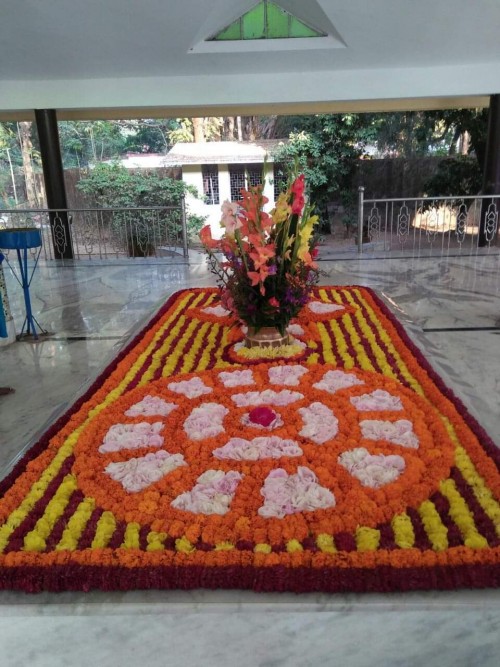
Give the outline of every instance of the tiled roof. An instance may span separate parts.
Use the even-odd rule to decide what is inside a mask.
[[[273,161],[272,153],[278,145],[285,142],[282,140],[263,140],[251,142],[217,142],[195,143],[177,143],[164,158],[162,166],[172,166],[190,164],[214,164],[237,163],[262,163],[266,158],[269,163]]]

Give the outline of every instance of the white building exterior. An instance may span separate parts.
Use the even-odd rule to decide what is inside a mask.
[[[220,224],[222,202],[238,200],[240,188],[260,182],[264,182],[264,195],[270,200],[265,209],[269,210],[273,207],[275,199],[273,150],[279,145],[279,141],[265,140],[252,142],[217,142],[195,143],[177,143],[162,161],[161,167],[181,167],[183,182],[192,186],[205,198],[198,199],[191,195],[187,196],[186,203],[191,213],[206,217],[214,238],[220,238],[222,231]]]

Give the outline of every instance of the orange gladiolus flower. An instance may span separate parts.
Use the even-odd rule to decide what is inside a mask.
[[[218,248],[219,242],[212,238],[210,225],[205,225],[201,230],[199,236],[200,239],[205,248],[212,249]]]
[[[255,247],[249,254],[250,258],[253,260],[255,268],[257,269],[263,265],[267,264],[268,260],[275,256],[275,247],[273,243],[268,245]]]

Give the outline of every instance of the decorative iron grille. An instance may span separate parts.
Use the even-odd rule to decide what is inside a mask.
[[[229,172],[230,178],[230,183],[231,201],[237,201],[242,199],[240,190],[246,186],[245,179],[245,167],[241,165],[230,166]]]
[[[263,183],[263,164],[251,164],[249,165],[236,165],[230,166],[229,171],[230,178],[231,200],[235,201],[241,200],[241,189],[243,188],[248,189],[249,187],[259,185]]]
[[[123,208],[111,209],[102,208],[53,210],[45,209],[11,209],[1,211],[0,228],[33,227],[41,229],[43,257],[48,260],[53,259],[64,252],[70,242],[75,259],[101,259],[125,257],[167,257],[175,255],[188,257],[188,239],[185,207],[183,202],[180,206]],[[67,238],[66,231],[61,222],[63,215],[67,215],[71,239]]]
[[[209,165],[202,165],[203,190],[205,198],[205,203],[209,205],[216,205],[220,203],[219,186],[219,178],[218,165],[211,164]]]

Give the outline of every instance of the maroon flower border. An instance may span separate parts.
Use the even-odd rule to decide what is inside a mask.
[[[19,589],[28,593],[101,590],[105,591],[197,589],[229,589],[252,590],[258,592],[293,592],[297,593],[318,592],[336,593],[343,592],[406,592],[416,590],[453,590],[459,588],[491,588],[500,586],[500,566],[483,564],[446,566],[395,568],[384,566],[369,568],[308,568],[304,567],[288,568],[284,566],[260,567],[236,566],[207,568],[200,566],[162,566],[129,568],[121,566],[82,566],[73,564],[65,566],[5,568],[0,574],[0,589]]]

